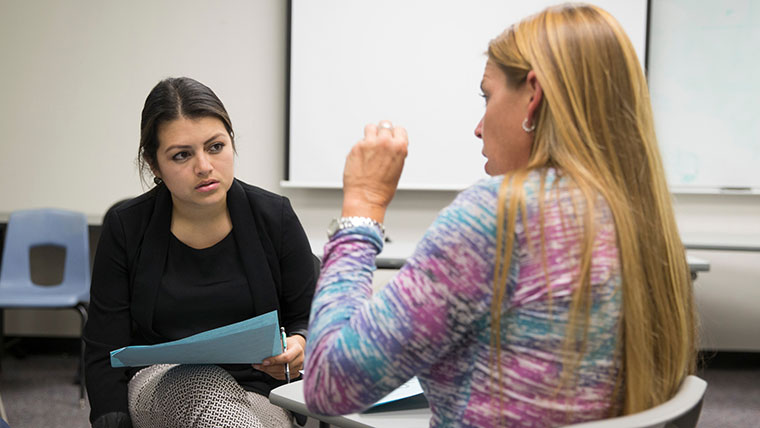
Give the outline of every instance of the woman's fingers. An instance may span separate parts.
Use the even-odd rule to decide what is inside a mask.
[[[393,130],[393,139],[396,144],[403,146],[403,151],[405,157],[408,149],[408,137],[406,129],[402,127],[395,127]]]
[[[369,142],[375,142],[379,141],[380,137],[389,137],[394,140],[401,139],[399,138],[407,139],[407,134],[405,128],[398,126],[394,126],[391,121],[383,120],[375,124],[366,124],[364,130],[364,139],[358,143]]]
[[[278,363],[265,366],[262,364],[253,364],[254,369],[261,371],[276,379],[282,380],[286,380],[285,369],[285,363]],[[303,359],[299,362],[295,361],[288,363],[290,369],[291,379],[298,377],[300,371],[303,367]]]
[[[373,137],[377,135],[378,127],[377,129],[377,124],[372,123],[370,124],[365,125],[364,130],[364,137],[365,139]]]
[[[347,158],[344,170],[344,203],[343,216],[349,216],[353,215],[370,217],[382,223],[386,207],[394,196],[407,154],[408,140],[406,130],[402,127],[395,126],[389,121],[384,120],[376,124],[367,124],[364,129],[364,138],[353,146]]]
[[[385,120],[378,122],[377,129],[377,135],[380,136],[384,134],[391,136],[393,135],[393,126],[391,122],[386,120]]]
[[[295,378],[299,376],[299,371],[303,369],[304,356],[303,339],[299,336],[294,335],[287,339],[288,345],[286,351],[278,355],[266,359],[260,364],[252,364],[254,369],[264,372],[273,377],[280,380],[285,380],[285,364],[288,364],[290,368],[291,378]]]

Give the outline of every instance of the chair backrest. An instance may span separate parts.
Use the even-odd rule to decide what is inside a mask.
[[[53,286],[38,286],[32,282],[30,273],[29,252],[32,247],[47,245],[60,246],[66,248],[63,278],[62,282],[58,287],[81,291],[83,283],[89,287],[90,278],[89,237],[86,216],[82,213],[57,209],[34,209],[16,211],[11,214],[7,225],[0,268],[0,289],[13,289],[34,287],[41,288],[49,288]]]
[[[691,375],[686,378],[673,398],[655,407],[635,414],[590,422],[570,425],[564,428],[695,428],[700,414],[707,383],[698,377]]]

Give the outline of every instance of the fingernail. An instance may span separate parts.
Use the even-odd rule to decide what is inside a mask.
[[[269,361],[265,361],[261,364],[264,366],[269,366],[270,364],[270,362]]]

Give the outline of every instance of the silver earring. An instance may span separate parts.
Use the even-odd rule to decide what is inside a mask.
[[[157,185],[161,185],[163,182],[163,180],[159,177],[155,176],[157,177],[154,177],[153,182]]]
[[[526,124],[528,123],[528,118],[526,117],[523,121],[521,127],[522,125],[522,128],[525,132],[530,133],[534,131],[536,126],[534,122],[530,127]]]

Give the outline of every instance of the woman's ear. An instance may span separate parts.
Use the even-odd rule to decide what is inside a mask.
[[[151,165],[150,168],[152,174],[156,177],[160,179],[162,178],[158,169]]]
[[[530,70],[527,75],[526,80],[526,88],[530,93],[530,98],[528,106],[527,117],[529,123],[534,123],[534,116],[541,103],[543,97],[543,93],[541,85],[537,78],[536,74],[534,70]]]

